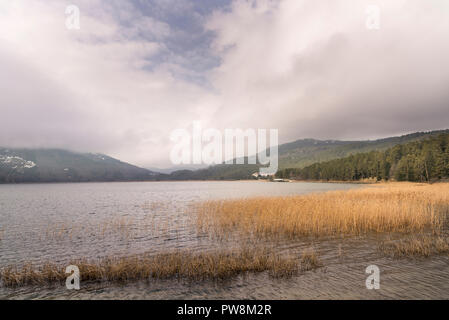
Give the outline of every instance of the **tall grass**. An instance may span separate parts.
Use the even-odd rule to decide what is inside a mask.
[[[422,236],[415,236],[410,238],[402,239],[395,241],[390,241],[382,242],[379,247],[380,251],[387,255],[395,258],[410,257],[427,257],[434,255],[449,254],[449,238],[442,236],[431,236],[426,235]]]
[[[166,279],[170,278],[198,280],[203,279],[223,279],[249,272],[262,272],[267,271],[271,277],[289,277],[303,271],[309,270],[320,266],[315,253],[311,252],[304,253],[301,258],[293,255],[280,255],[265,248],[247,248],[224,251],[197,253],[186,251],[180,251],[164,253],[153,255],[138,255],[121,258],[108,258],[95,262],[84,260],[72,261],[66,265],[78,265],[81,281],[118,281],[160,279]],[[16,286],[42,284],[65,281],[68,275],[64,273],[65,266],[52,263],[46,263],[38,267],[28,264],[20,266],[10,266],[0,270],[0,280],[3,286],[11,287]]]
[[[361,189],[346,191],[334,191],[325,193],[286,197],[272,197],[231,200],[210,201],[199,204],[196,209],[197,215],[197,226],[200,231],[223,236],[236,231],[244,235],[255,235],[261,237],[285,237],[290,238],[306,236],[360,235],[372,232],[379,233],[411,233],[427,231],[437,234],[447,226],[449,207],[449,183],[441,183],[432,185],[407,183],[388,183]]]

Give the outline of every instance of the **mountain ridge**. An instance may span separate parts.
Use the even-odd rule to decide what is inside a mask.
[[[449,128],[444,130],[422,131],[403,135],[371,140],[350,141],[338,140],[299,139],[295,141],[280,145],[278,149],[279,157],[279,170],[290,168],[302,168],[317,163],[346,157],[354,154],[375,151],[382,151],[397,145],[420,140],[435,136],[444,133],[449,133]],[[211,166],[207,168],[193,171],[185,170],[173,172],[170,176],[183,180],[217,180],[240,179],[251,179],[253,174],[259,170],[260,165],[256,164],[249,164],[245,161],[246,164],[222,164]]]
[[[431,182],[449,178],[449,133],[439,133],[441,134],[429,136],[429,139],[423,139],[410,142],[403,144],[398,144],[384,151],[373,151],[351,155],[347,157],[317,163],[298,169],[286,169],[278,171],[276,176],[280,178],[286,178],[299,180],[342,181],[358,181],[362,180],[379,181],[400,181]]]
[[[159,174],[130,164],[100,153],[83,153],[60,149],[51,149],[41,148],[37,149],[21,148],[0,148],[0,183],[41,182],[79,182],[104,181],[155,180]]]
[[[62,149],[42,148],[37,149],[23,148],[6,148],[0,147],[0,183],[43,182],[77,182],[110,181],[147,181],[170,180],[228,180],[251,179],[253,173],[258,172],[260,165],[256,164],[229,164],[220,164],[194,170],[183,169],[167,173],[156,172],[127,163],[100,153],[82,153]],[[349,141],[337,140],[299,139],[279,146],[279,169],[294,168],[303,168],[313,164],[343,158],[355,154],[373,151],[383,151],[396,145],[417,141],[443,133],[449,133],[449,129],[444,130],[424,131],[404,135],[372,140]]]

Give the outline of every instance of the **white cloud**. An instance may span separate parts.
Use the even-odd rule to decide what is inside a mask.
[[[0,103],[2,117],[0,121],[0,144],[31,147],[42,146],[106,152],[125,160],[141,164],[166,160],[168,156],[167,142],[170,130],[184,124],[186,118],[201,119],[196,110],[208,93],[196,86],[176,79],[162,67],[154,66],[152,71],[145,70],[151,63],[151,58],[164,46],[163,42],[153,42],[133,36],[137,32],[152,32],[162,39],[169,31],[169,26],[148,18],[133,19],[140,14],[121,4],[121,19],[132,19],[129,28],[119,24],[109,12],[107,2],[78,1],[81,12],[81,28],[78,32],[65,29],[65,8],[61,1],[8,1],[1,6],[2,18],[0,22],[0,60],[5,67],[0,75],[0,84],[3,88]]]
[[[303,137],[334,138],[358,138],[383,136],[411,131],[444,127],[449,123],[447,84],[449,80],[449,31],[447,2],[436,0],[424,2],[416,0],[373,1],[312,1],[294,0],[272,1],[234,1],[229,10],[219,10],[207,18],[204,27],[215,34],[210,48],[189,48],[185,55],[171,53],[166,40],[174,35],[172,40],[187,35],[182,30],[139,11],[128,1],[76,0],[81,12],[81,30],[65,29],[65,2],[55,0],[1,1],[0,5],[0,145],[34,147],[38,146],[67,148],[86,151],[104,152],[121,159],[141,165],[168,165],[170,132],[174,129],[187,127],[195,120],[201,120],[204,128],[278,128],[281,142]],[[190,62],[199,65],[212,54],[219,58],[220,65],[202,73],[211,86],[203,87],[187,79],[196,77],[198,71],[186,68]],[[377,32],[365,29],[365,8],[367,4],[377,4],[381,9],[381,28]],[[166,3],[166,9],[193,14],[191,2],[183,1],[175,4]]]
[[[446,67],[449,61],[449,43],[448,4],[444,1],[336,1],[332,0],[312,1],[288,0],[277,2],[263,1],[235,1],[230,12],[218,12],[209,20],[208,27],[217,34],[214,44],[215,51],[222,55],[222,64],[213,73],[214,82],[220,93],[223,104],[221,119],[229,121],[222,125],[246,125],[249,119],[257,119],[257,125],[264,127],[279,127],[282,141],[303,137],[342,138],[358,138],[379,136],[447,126],[449,115],[446,106],[449,101],[445,86],[449,79],[449,73]],[[378,5],[381,10],[381,29],[377,31],[367,30],[365,26],[365,9],[368,4]]]

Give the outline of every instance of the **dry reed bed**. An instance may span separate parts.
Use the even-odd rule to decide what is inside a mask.
[[[382,242],[379,247],[380,251],[393,258],[414,257],[428,257],[432,255],[436,255],[449,254],[449,238],[446,236],[427,236],[420,236],[392,241]]]
[[[236,231],[245,236],[253,235],[272,238],[285,237],[290,238],[308,236],[363,235],[371,232],[378,233],[413,233],[427,231],[438,234],[448,226],[449,198],[449,183],[442,183],[430,185],[426,184],[404,183],[387,183],[349,191],[334,191],[325,193],[286,197],[275,197],[232,200],[210,201],[198,204],[196,208],[198,231],[205,232],[225,237],[229,234]]]
[[[94,262],[86,260],[71,261],[68,265],[77,265],[80,271],[80,280],[85,281],[121,281],[159,279],[169,279],[169,278],[194,280],[223,279],[249,272],[257,273],[267,271],[271,277],[290,277],[302,271],[310,270],[321,266],[315,251],[304,251],[301,257],[289,256],[282,256],[267,249],[252,249],[235,249],[237,250],[205,253],[193,253],[189,251],[182,251],[165,253],[153,255],[143,255],[120,258],[109,258]],[[39,285],[65,281],[68,275],[65,271],[65,266],[49,263],[36,268],[29,263],[19,267],[12,266],[0,269],[0,281],[3,286],[10,287],[28,285]]]

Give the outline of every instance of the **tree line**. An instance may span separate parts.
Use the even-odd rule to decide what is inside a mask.
[[[278,171],[276,175],[279,178],[288,178],[306,180],[331,180],[354,181],[365,179],[406,181],[433,181],[449,177],[449,134],[442,134],[438,136],[423,140],[395,146],[384,151],[374,151],[366,153],[355,154],[347,157],[313,164],[304,168],[289,168]]]

